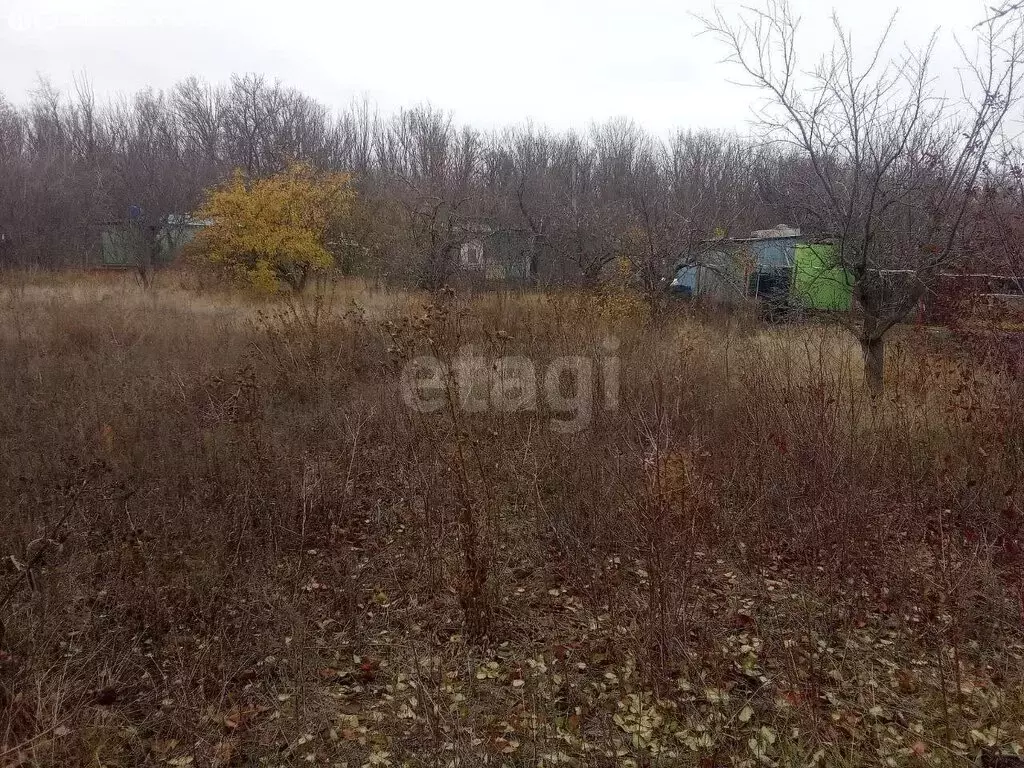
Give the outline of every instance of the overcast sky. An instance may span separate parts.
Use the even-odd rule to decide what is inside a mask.
[[[459,120],[487,127],[530,119],[553,128],[584,127],[592,121],[626,114],[660,135],[675,127],[744,128],[752,93],[727,82],[738,73],[720,62],[724,51],[710,38],[698,36],[701,26],[691,13],[709,13],[711,0],[507,0],[325,0],[0,0],[0,89],[10,101],[22,102],[41,74],[63,88],[77,75],[87,74],[100,98],[149,86],[164,88],[192,73],[214,83],[226,81],[233,72],[260,72],[299,88],[331,106],[342,107],[365,95],[387,110],[426,101],[454,112]],[[835,8],[865,46],[898,8],[896,39],[921,46],[938,26],[944,35],[937,62],[950,72],[955,62],[952,34],[970,35],[970,27],[984,16],[984,3],[972,0],[835,0]],[[812,49],[828,38],[829,0],[791,0],[803,21],[805,47]],[[741,1],[722,0],[723,10],[739,8]],[[955,77],[948,75],[941,81],[955,89]]]

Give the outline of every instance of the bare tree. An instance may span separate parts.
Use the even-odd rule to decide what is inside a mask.
[[[778,158],[763,150],[758,151],[748,141],[737,136],[706,131],[679,131],[673,137],[666,151],[664,188],[667,199],[661,250],[674,255],[673,267],[684,256],[696,261],[710,239],[730,232],[749,231],[763,220],[762,211],[765,206],[762,196],[775,192],[777,187],[765,177],[778,168]],[[768,220],[787,220],[785,216],[781,218],[768,216]]]
[[[883,388],[885,334],[914,307],[926,286],[955,255],[964,216],[1001,123],[1020,97],[1024,39],[1019,14],[1006,14],[983,25],[970,55],[961,47],[965,62],[961,99],[949,99],[936,91],[932,58],[935,37],[924,50],[886,57],[893,24],[887,26],[866,62],[858,61],[850,34],[834,16],[835,47],[807,72],[801,66],[798,41],[799,23],[785,0],[769,0],[762,10],[749,9],[733,22],[720,13],[704,24],[728,48],[730,61],[742,68],[748,83],[766,95],[765,103],[755,115],[767,139],[788,143],[805,158],[813,174],[813,221],[819,234],[834,239],[838,263],[849,272],[860,311],[855,331],[864,355],[866,381],[874,394]]]
[[[550,133],[529,123],[504,131],[493,139],[484,164],[484,186],[489,196],[495,217],[509,228],[524,231],[527,236],[525,241],[527,268],[531,280],[551,279],[550,265],[541,265],[542,253],[552,234],[557,206],[552,175],[554,139]]]
[[[197,184],[203,187],[211,186],[220,181],[222,174],[226,171],[223,154],[225,112],[223,91],[214,88],[194,76],[176,84],[170,95],[170,106],[173,111],[183,144],[182,149],[183,156],[192,169]]]
[[[598,151],[593,142],[571,131],[554,143],[550,173],[555,204],[553,230],[549,238],[553,251],[562,262],[556,269],[563,279],[581,279],[585,285],[597,285],[606,266],[615,260],[618,249],[616,237],[623,225],[626,200],[617,197],[611,181],[611,168],[606,166],[604,182],[599,181],[597,167],[599,160]],[[611,165],[610,158],[606,157],[607,165]]]
[[[463,237],[463,227],[473,219],[474,186],[482,153],[482,144],[478,133],[467,128],[459,132],[450,115],[426,105],[400,112],[376,134],[376,152],[381,174],[388,182],[385,194],[395,201],[400,214],[402,235],[393,246],[399,253],[395,254],[421,286],[431,289],[442,287],[456,269],[455,252]]]
[[[979,28],[989,22],[997,20],[1004,17],[1015,13],[1024,9],[1024,0],[1008,0],[1000,5],[990,7],[989,10],[991,15],[986,19],[978,24]]]
[[[1012,284],[1002,286],[1024,295],[1024,148],[1016,143],[1008,143],[988,169],[983,189],[974,202],[969,217],[969,233],[972,257],[967,265],[972,272],[1007,278]]]
[[[24,176],[25,171],[23,157],[25,142],[25,132],[23,123],[17,111],[0,95],[0,267],[16,266],[15,259],[17,252],[14,239],[14,235],[19,215],[18,209],[23,202]]]
[[[174,246],[175,226],[173,217],[190,212],[200,201],[184,153],[185,144],[175,115],[163,93],[146,90],[138,93],[130,103],[123,101],[116,107],[111,131],[114,149],[110,184],[105,196],[106,207],[123,225],[135,254],[135,266],[142,284],[148,288],[152,283],[159,257]]]

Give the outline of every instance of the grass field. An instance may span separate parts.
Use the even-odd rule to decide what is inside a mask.
[[[773,327],[674,305],[656,313],[629,293],[424,295],[350,282],[273,303],[206,286],[189,275],[165,274],[151,293],[116,275],[0,275],[0,765],[678,766],[953,766],[1024,752],[1024,560],[1020,546],[1024,421],[1016,336],[904,328],[891,344],[886,395],[873,402],[862,386],[857,347],[843,329],[816,321]],[[450,363],[467,343],[487,362],[514,355],[548,371],[561,355],[594,361],[595,379],[587,419],[576,432],[551,428],[559,411],[549,397],[530,412],[461,409],[449,381],[436,414],[407,408],[400,384],[409,361],[426,353]],[[613,363],[618,383],[614,399],[597,385]]]

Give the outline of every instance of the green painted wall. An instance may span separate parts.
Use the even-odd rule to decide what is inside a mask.
[[[817,244],[800,244],[795,247],[795,264],[793,288],[793,297],[797,305],[809,309],[848,311],[851,306],[853,282],[848,272],[836,264],[835,251],[833,245]]]

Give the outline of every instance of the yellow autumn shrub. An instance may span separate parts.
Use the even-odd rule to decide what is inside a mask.
[[[627,256],[619,255],[614,264],[615,270],[602,285],[596,298],[596,307],[599,315],[605,319],[617,322],[629,321],[633,320],[642,322],[648,320],[650,313],[650,305],[633,285],[634,269],[633,264]]]
[[[328,234],[343,229],[353,209],[355,194],[349,175],[340,173],[319,174],[307,165],[295,163],[282,172],[263,179],[249,180],[238,170],[225,185],[211,191],[199,212],[199,216],[211,222],[198,233],[191,249],[213,264],[226,267],[258,290],[275,291],[283,284],[300,291],[312,273],[333,267],[334,257],[328,246]]]

